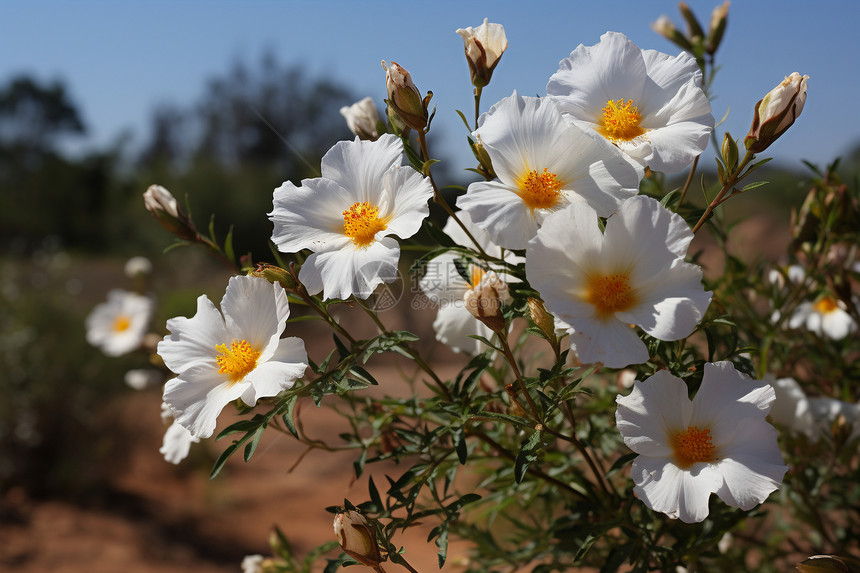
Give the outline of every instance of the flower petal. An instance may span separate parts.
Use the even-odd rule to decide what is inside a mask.
[[[289,337],[281,340],[268,361],[260,364],[243,379],[250,384],[240,398],[249,406],[254,406],[259,398],[275,396],[283,390],[291,388],[297,379],[303,375],[307,367],[307,355],[303,341],[295,337]]]
[[[280,285],[270,283],[265,278],[248,276],[235,276],[230,279],[221,303],[227,331],[231,338],[221,343],[227,343],[237,340],[245,340],[261,354],[258,359],[261,363],[268,360],[277,347],[279,339],[285,328],[290,313],[286,293]]]
[[[217,423],[217,417],[225,406],[240,397],[248,385],[242,382],[233,384],[211,367],[197,365],[187,369],[179,376],[168,381],[165,386],[163,400],[176,414],[175,420],[191,432],[194,437],[206,438],[212,435]]]
[[[582,318],[570,318],[562,316],[575,329],[570,334],[570,343],[581,362],[588,364],[601,362],[604,366],[611,368],[621,368],[634,364],[641,364],[648,360],[649,354],[645,345],[639,338],[634,328],[630,326],[612,318],[606,320]]]
[[[383,176],[390,168],[402,163],[403,145],[399,137],[392,134],[383,134],[376,142],[362,141],[357,137],[352,141],[339,141],[326,153],[321,162],[321,178],[333,181],[345,189],[349,190],[358,202],[372,201],[383,186]]]
[[[192,318],[178,317],[169,319],[166,326],[170,333],[157,345],[157,351],[169,369],[175,373],[181,374],[193,366],[205,364],[214,369],[217,344],[223,344],[228,337],[222,316],[205,294],[197,298],[197,312]]]
[[[616,423],[626,445],[635,452],[653,457],[668,457],[672,455],[671,434],[680,430],[686,429],[689,425],[693,410],[693,406],[687,395],[687,386],[681,379],[662,369],[643,382],[635,380],[633,389],[628,396],[617,396]]]
[[[702,522],[709,514],[708,502],[710,494],[717,491],[722,483],[722,476],[707,464],[697,464],[689,470],[682,470],[664,458],[654,458],[639,456],[633,462],[631,474],[635,483],[634,494],[653,510],[667,514],[670,518],[679,518],[686,523]]]
[[[298,277],[309,293],[314,294],[324,290],[324,299],[340,298],[345,299],[354,294],[357,298],[364,299],[370,296],[378,285],[384,282],[389,283],[395,280],[398,272],[399,246],[395,239],[388,237],[375,241],[366,247],[348,247],[341,250],[311,254],[303,264]]]

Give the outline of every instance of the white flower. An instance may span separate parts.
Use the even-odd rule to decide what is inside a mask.
[[[187,457],[190,451],[191,444],[200,442],[199,438],[195,437],[185,428],[176,421],[173,421],[164,434],[162,447],[158,450],[164,457],[166,461],[173,464],[177,464]],[[167,404],[162,403],[162,419],[168,422],[174,414]]]
[[[303,341],[294,337],[281,339],[289,313],[287,298],[283,288],[262,278],[235,275],[229,281],[219,312],[205,294],[197,299],[197,311],[193,318],[178,317],[168,320],[167,327],[171,333],[158,344],[158,352],[166,366],[178,376],[166,382],[163,399],[176,414],[176,420],[196,437],[209,437],[215,429],[217,416],[226,404],[238,399],[253,407],[259,398],[273,396],[291,387],[307,368],[307,358]]]
[[[566,123],[555,103],[548,98],[522,97],[515,92],[494,105],[479,121],[479,129],[473,133],[489,155],[498,179],[471,183],[466,194],[458,198],[457,206],[468,212],[475,224],[488,232],[493,242],[507,249],[523,249],[537,231],[546,216],[572,203],[586,202],[602,216],[609,216],[623,200],[636,194],[642,173],[606,142]]]
[[[821,297],[814,303],[808,301],[798,305],[788,324],[789,328],[799,328],[803,327],[821,336],[825,336],[834,340],[839,340],[847,336],[856,329],[856,324],[846,310],[846,306],[844,302],[836,299],[831,296],[827,295]]]
[[[627,200],[607,222],[604,235],[599,229],[597,214],[588,205],[574,204],[564,211],[549,216],[527,248],[526,274],[530,284],[540,292],[548,310],[571,327],[570,342],[582,363],[602,362],[606,367],[618,368],[645,362],[649,356],[645,345],[631,326],[637,325],[650,335],[661,340],[677,340],[688,336],[701,320],[710,303],[712,293],[704,291],[700,267],[683,261],[693,235],[684,220],[649,197],[637,196]]]
[[[809,408],[819,437],[833,435],[833,425],[839,416],[843,416],[846,422],[852,426],[852,431],[845,443],[851,442],[860,435],[860,404],[854,404],[827,397],[809,398]]]
[[[379,138],[379,134],[377,129],[377,125],[380,119],[376,105],[372,97],[366,97],[361,100],[349,106],[340,107],[340,113],[346,119],[348,127],[353,134],[364,140],[375,140]]]
[[[303,180],[300,188],[287,181],[274,192],[274,209],[269,215],[274,224],[273,241],[282,252],[296,252],[305,248],[314,251],[301,267],[299,278],[311,295],[323,291],[326,298],[347,298],[351,295],[365,299],[383,282],[391,282],[395,279],[399,255],[399,244],[392,235],[405,239],[416,233],[429,212],[428,199],[434,194],[430,182],[410,167],[400,165],[404,146],[399,138],[390,134],[385,134],[376,141],[340,141],[323,156],[321,168],[322,177]]]
[[[127,385],[133,389],[138,390],[142,390],[149,387],[158,385],[162,379],[161,373],[157,370],[151,369],[133,369],[126,372],[124,380]]]
[[[241,564],[242,573],[263,573],[263,563],[265,560],[264,556],[257,554],[245,556]]]
[[[152,263],[148,258],[141,256],[136,256],[129,259],[124,266],[124,272],[127,277],[134,278],[138,276],[151,274],[152,268]]]
[[[107,301],[96,306],[86,319],[87,341],[91,344],[98,347],[108,356],[117,356],[131,352],[139,347],[145,335],[153,310],[153,302],[151,298],[119,289],[114,289],[108,292]]]
[[[559,69],[549,80],[546,93],[557,98],[561,109],[573,123],[599,133],[641,164],[655,170],[669,173],[683,170],[706,148],[714,123],[710,103],[701,88],[702,76],[694,57],[684,51],[674,57],[652,50],[641,50],[620,32],[606,32],[597,45],[587,47],[580,44],[567,59],[561,60]]]
[[[784,269],[785,274],[783,274],[782,270],[776,268],[769,270],[767,277],[769,283],[774,285],[781,290],[785,285],[785,276],[788,277],[789,282],[796,285],[802,283],[806,276],[805,270],[802,266],[794,264]]]
[[[751,379],[738,371],[729,362],[705,363],[703,382],[694,399],[690,402],[686,383],[663,369],[643,382],[637,380],[630,395],[617,397],[616,423],[626,445],[640,455],[634,460],[631,472],[635,483],[634,494],[650,508],[688,523],[699,522],[707,518],[709,497],[712,492],[729,505],[748,510],[763,502],[771,492],[779,488],[786,469],[777,444],[777,431],[764,420],[775,397],[771,385]]]
[[[745,140],[746,148],[755,153],[762,152],[790,127],[803,110],[807,96],[807,85],[808,75],[801,76],[798,72],[793,72],[756,104],[753,123]]]
[[[486,350],[486,346],[469,335],[479,335],[491,340],[493,333],[490,328],[475,318],[466,308],[465,301],[471,290],[480,285],[488,269],[474,263],[458,260],[459,255],[454,253],[445,253],[430,260],[426,265],[424,274],[419,282],[419,286],[429,300],[439,307],[433,326],[437,340],[449,346],[456,352],[463,352],[469,354],[477,354]],[[502,249],[492,242],[486,232],[474,225],[466,211],[459,211],[457,216],[488,255],[498,258],[503,256]],[[443,230],[453,241],[465,247],[475,247],[464,231],[454,220],[449,218]],[[514,264],[525,259],[508,254],[506,260]],[[501,277],[506,277],[500,270]]]
[[[469,66],[473,85],[480,87],[486,86],[490,81],[492,74],[502,55],[508,47],[508,43],[503,25],[495,23],[489,23],[486,17],[483,23],[476,28],[471,27],[457,29],[456,33],[460,34],[463,39],[465,52]]]
[[[775,392],[775,401],[770,413],[770,418],[775,422],[785,427],[794,433],[802,433],[812,438],[816,437],[813,415],[806,395],[795,379],[789,377],[776,379],[772,374],[768,374],[762,379],[773,387]]]

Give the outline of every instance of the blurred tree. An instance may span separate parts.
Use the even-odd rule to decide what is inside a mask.
[[[320,158],[336,141],[352,137],[338,109],[354,100],[348,90],[325,77],[310,77],[299,65],[282,65],[272,52],[265,52],[255,66],[238,61],[223,75],[209,81],[199,101],[189,107],[161,106],[152,116],[148,138],[138,162],[140,192],[153,182],[164,185],[181,200],[187,195],[198,227],[206,229],[209,214],[215,215],[217,233],[223,240],[229,224],[235,225],[236,254],[252,251],[259,257],[268,257],[271,226],[265,214],[272,210],[272,191],[285,180],[299,182],[302,178],[318,176]]]

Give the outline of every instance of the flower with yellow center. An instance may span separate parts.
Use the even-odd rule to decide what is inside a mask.
[[[753,380],[737,371],[730,362],[705,363],[702,385],[691,402],[687,387],[681,379],[662,369],[644,381],[635,380],[630,395],[617,397],[616,423],[626,445],[639,455],[633,462],[631,474],[635,483],[634,494],[650,508],[688,523],[699,522],[707,518],[709,497],[713,492],[727,504],[749,510],[764,501],[772,491],[778,489],[786,469],[777,442],[777,430],[765,420],[775,399],[774,389],[765,382]]]
[[[804,328],[817,334],[835,340],[841,340],[856,330],[856,323],[847,311],[846,304],[830,295],[823,295],[814,302],[804,302],[799,305],[790,319],[788,324],[789,328]]]
[[[321,177],[303,180],[300,188],[287,181],[273,193],[274,209],[269,215],[274,224],[273,241],[280,251],[288,253],[309,249],[313,252],[301,267],[299,278],[311,295],[323,291],[325,299],[368,298],[379,284],[395,280],[399,254],[399,245],[395,237],[405,239],[414,235],[429,212],[428,201],[434,192],[428,180],[410,167],[402,165],[403,145],[399,137],[386,133],[375,141],[359,140],[338,142],[322,157]]]
[[[153,310],[154,304],[152,298],[115,288],[108,293],[107,301],[96,306],[86,319],[87,341],[91,344],[98,347],[108,356],[117,356],[128,353],[140,347],[146,332]]]
[[[486,345],[470,336],[478,335],[491,340],[494,334],[490,328],[475,318],[468,310],[465,302],[470,292],[480,289],[483,281],[496,283],[513,280],[499,268],[493,267],[487,268],[467,261],[455,253],[445,253],[427,261],[419,286],[430,302],[439,308],[433,325],[437,339],[457,352],[475,355],[487,350]],[[502,251],[497,245],[493,244],[486,232],[474,225],[466,211],[459,211],[457,216],[489,256],[501,258],[512,264],[522,263],[524,259]],[[474,247],[472,242],[456,222],[449,219],[443,230],[454,242],[465,248]],[[487,277],[492,273],[496,278]]]
[[[274,396],[283,390],[291,388],[307,367],[307,357],[302,340],[294,337],[281,338],[289,315],[287,297],[282,287],[263,278],[247,276],[235,276],[230,279],[219,311],[205,295],[198,297],[196,314],[192,318],[179,317],[168,320],[167,329],[171,332],[158,345],[158,353],[176,377],[166,382],[163,399],[173,413],[176,421],[195,437],[208,438],[215,429],[217,417],[224,406],[238,399],[253,407],[259,398]]]
[[[602,363],[608,367],[619,368],[648,361],[649,355],[634,326],[661,340],[677,340],[690,335],[702,318],[710,302],[711,292],[705,292],[701,282],[702,272],[698,266],[683,261],[693,235],[682,218],[661,206],[656,200],[643,196],[636,196],[626,200],[607,221],[604,234],[599,228],[597,213],[585,204],[574,204],[548,217],[527,248],[526,274],[531,286],[539,291],[547,309],[568,326],[571,346],[582,363]]]
[[[641,165],[667,173],[682,171],[707,147],[714,120],[708,99],[701,87],[702,76],[694,57],[684,51],[674,57],[652,50],[641,50],[624,35],[616,32],[607,32],[596,45],[588,47],[581,45],[560,63],[558,71],[548,81],[547,92],[558,104],[566,119],[579,127],[600,135]]]
[[[627,198],[635,195],[643,172],[605,139],[590,135],[575,126],[565,122],[556,104],[548,98],[522,97],[515,92],[495,105],[479,119],[479,127],[473,134],[489,155],[498,178],[492,181],[483,181],[470,184],[466,194],[458,198],[457,205],[469,214],[473,222],[488,233],[493,243],[508,249],[523,249],[548,215],[572,203],[587,203],[602,216],[607,217]]]

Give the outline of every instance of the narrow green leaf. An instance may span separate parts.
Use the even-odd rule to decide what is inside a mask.
[[[282,418],[286,427],[291,434],[298,439],[299,437],[294,420],[294,410],[298,400],[298,394],[293,394],[284,405],[285,410],[283,414]]]
[[[233,236],[234,226],[231,224],[225,239],[224,248],[224,252],[226,257],[230,262],[235,264],[236,261],[234,252],[233,241]]]
[[[209,477],[210,480],[217,476],[227,461],[241,444],[241,442],[235,442],[223,451],[214,464]]]
[[[262,436],[266,427],[266,424],[262,424],[253,435],[253,437],[250,442],[246,446],[244,452],[244,461],[247,463],[251,458],[256,450]]]

